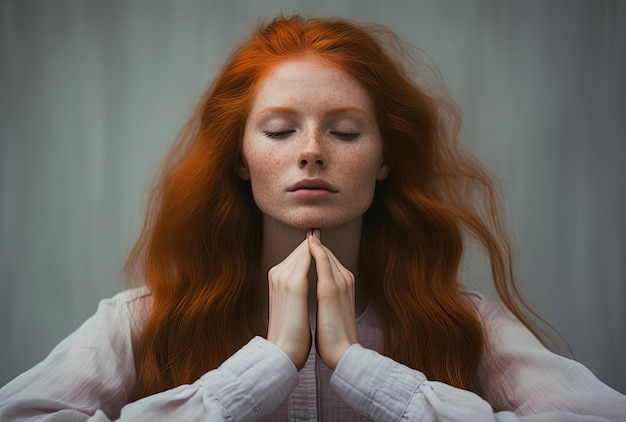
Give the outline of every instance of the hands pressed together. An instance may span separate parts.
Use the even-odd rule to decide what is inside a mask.
[[[358,343],[356,320],[354,275],[342,265],[332,252],[321,242],[319,229],[308,231],[306,239],[295,248],[289,256],[271,269],[268,274],[269,292],[269,315],[267,339],[282,349],[291,359],[299,371],[307,361],[311,345],[311,330],[309,322],[308,302],[309,286],[308,276],[313,260],[317,275],[317,304],[316,345],[317,351],[323,361],[329,368],[334,369],[345,352],[351,344]]]

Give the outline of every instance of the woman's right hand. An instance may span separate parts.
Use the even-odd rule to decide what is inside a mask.
[[[270,269],[268,273],[269,295],[269,314],[267,339],[275,344],[289,356],[298,370],[302,369],[307,360],[311,345],[311,333],[308,312],[308,275],[312,259],[308,243],[308,238],[312,233],[308,233],[306,239],[284,260]]]

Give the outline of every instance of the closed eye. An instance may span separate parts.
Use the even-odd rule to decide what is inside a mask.
[[[353,140],[359,137],[361,133],[348,133],[344,132],[332,131],[331,134],[343,140]]]
[[[268,131],[264,132],[267,137],[274,139],[280,139],[285,138],[290,135],[290,134],[296,132],[293,130],[287,130],[289,131],[284,131],[270,132]]]

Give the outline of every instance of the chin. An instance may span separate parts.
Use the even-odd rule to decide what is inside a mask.
[[[348,223],[355,221],[355,218],[345,219],[347,218],[333,218],[330,216],[324,216],[317,218],[307,218],[299,219],[289,222],[285,222],[289,225],[295,228],[305,230],[312,229],[316,229],[325,230],[337,228],[345,225]],[[357,217],[359,220],[361,219]]]
[[[337,210],[305,210],[308,212],[275,212],[277,210],[267,210],[272,212],[264,212],[264,224],[269,224],[276,228],[282,226],[286,229],[293,229],[305,231],[311,229],[329,230],[355,223],[361,225],[362,214],[357,212],[345,213],[331,212]]]

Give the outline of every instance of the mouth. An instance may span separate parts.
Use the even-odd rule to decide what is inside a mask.
[[[288,190],[289,194],[296,198],[303,200],[317,200],[328,199],[339,191],[329,183],[322,179],[304,179],[290,186]]]
[[[332,193],[336,193],[339,191],[329,183],[322,179],[304,179],[299,181],[288,188],[288,192],[294,192],[302,190],[321,191],[326,191]]]

